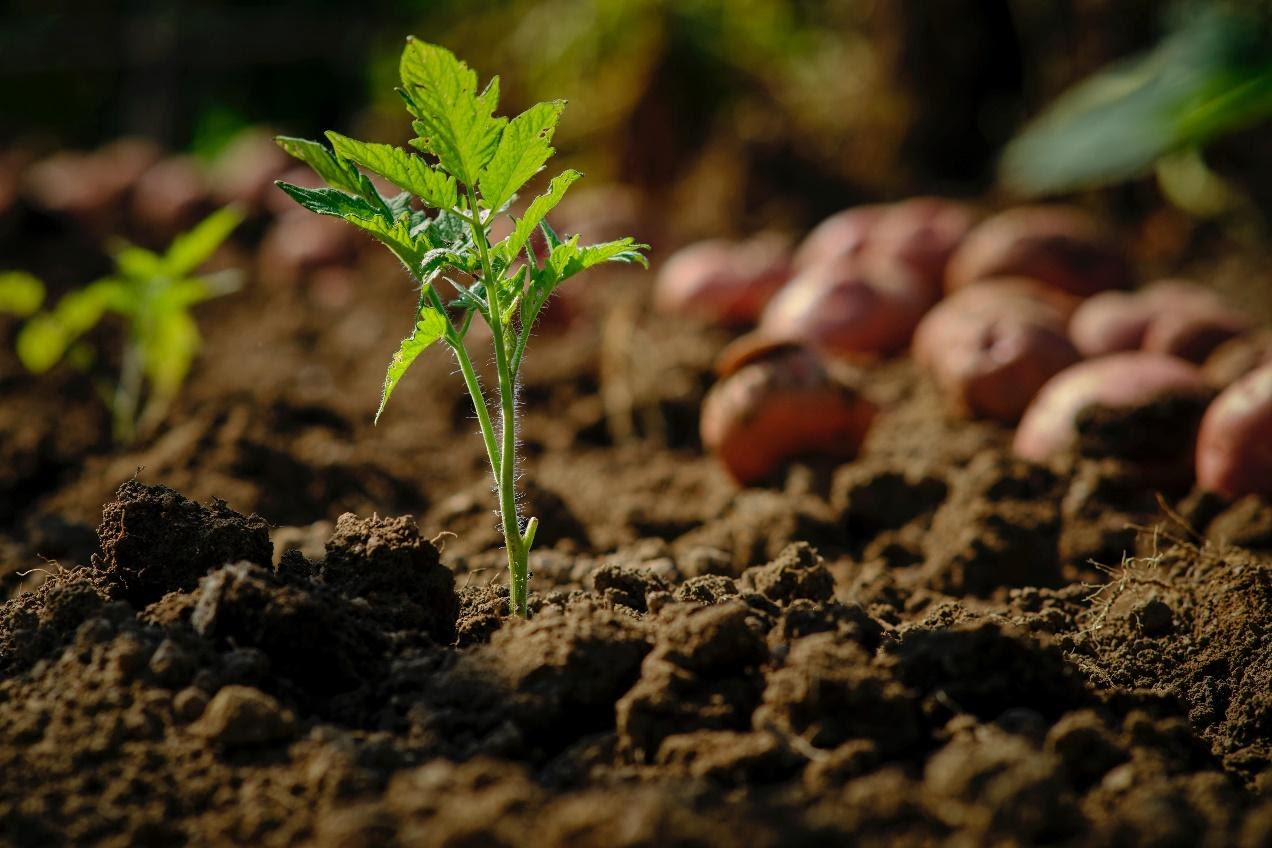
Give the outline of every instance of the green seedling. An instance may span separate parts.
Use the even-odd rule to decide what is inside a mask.
[[[360,141],[328,131],[331,149],[315,141],[279,137],[281,148],[311,166],[329,187],[311,189],[280,182],[278,186],[309,211],[341,218],[380,240],[402,262],[420,288],[411,329],[387,367],[376,422],[405,371],[426,348],[440,340],[453,353],[473,403],[495,482],[510,574],[510,607],[514,615],[527,616],[528,558],[539,522],[533,516],[523,523],[517,508],[517,380],[533,325],[551,295],[566,278],[604,262],[646,264],[642,245],[629,238],[593,245],[580,245],[578,236],[560,238],[545,219],[581,174],[568,169],[555,176],[518,218],[509,212],[517,194],[545,165],[554,152],[551,141],[565,102],[541,102],[510,119],[494,115],[499,95],[498,76],[479,90],[476,72],[444,48],[409,38],[400,60],[400,95],[413,119],[415,153],[392,145]],[[489,324],[498,392],[489,402],[464,341],[476,315]],[[403,192],[392,197],[382,195],[362,171],[375,173]],[[491,224],[501,215],[511,216],[512,232],[495,242]],[[544,237],[545,253],[537,255],[531,239],[537,229]],[[437,284],[444,279],[454,297],[447,302]],[[496,430],[492,406],[498,408],[499,426]]]
[[[238,290],[239,273],[227,271],[201,276],[195,274],[242,220],[238,211],[228,207],[211,215],[191,230],[176,237],[163,255],[120,241],[113,253],[115,273],[62,296],[52,308],[42,309],[46,291],[40,280],[24,272],[0,273],[0,309],[26,318],[16,339],[20,362],[32,373],[44,373],[62,361],[85,369],[93,362],[94,352],[82,338],[109,313],[123,317],[126,327],[121,367],[117,383],[100,387],[112,414],[113,436],[124,445],[161,423],[186,377],[200,346],[200,336],[190,308],[199,303]]]
[[[1218,214],[1233,205],[1235,190],[1207,168],[1200,152],[1212,140],[1272,118],[1272,7],[1258,0],[1184,6],[1170,34],[1148,53],[1107,68],[1070,89],[1007,146],[1001,162],[1001,177],[1009,189],[1032,195],[1075,190],[1114,183],[1154,172],[1166,196],[1187,211],[1200,215]]]

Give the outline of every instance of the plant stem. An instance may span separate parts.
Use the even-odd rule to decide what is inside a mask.
[[[510,571],[510,612],[523,618],[527,616],[528,584],[528,549],[521,535],[516,500],[516,458],[515,380],[509,362],[509,352],[505,343],[503,316],[499,288],[500,281],[494,274],[490,259],[485,228],[478,223],[480,216],[475,191],[468,185],[466,194],[473,218],[470,222],[480,256],[490,316],[488,321],[492,332],[501,408],[502,447],[498,466],[491,465],[496,475],[502,525]]]
[[[122,444],[131,443],[135,435],[135,422],[140,397],[143,374],[143,363],[139,347],[134,336],[130,336],[124,347],[119,384],[116,388],[112,405],[113,421],[113,433],[116,441]]]
[[[500,459],[498,442],[495,435],[484,392],[464,343],[464,336],[467,324],[462,330],[456,330],[448,321],[447,330],[444,340],[451,348],[460,369],[475,410],[491,467],[497,482],[500,475]],[[440,314],[445,315],[445,306],[435,289],[430,288],[429,295],[434,307]]]

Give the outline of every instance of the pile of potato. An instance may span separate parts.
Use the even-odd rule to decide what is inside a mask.
[[[1152,437],[1157,454],[1124,457],[1144,464],[1147,480],[1157,480],[1162,463],[1193,472],[1200,488],[1233,498],[1248,494],[1272,495],[1272,334],[1197,282],[1169,278],[1137,288],[1133,269],[1115,240],[1087,213],[1071,206],[1049,205],[1013,208],[982,220],[970,205],[938,198],[917,198],[897,203],[850,208],[823,221],[793,248],[769,233],[743,242],[716,240],[690,245],[664,263],[656,283],[655,308],[733,327],[753,327],[720,356],[720,379],[703,402],[702,439],[741,483],[762,482],[789,459],[810,454],[850,459],[858,450],[878,409],[837,375],[837,363],[877,360],[907,352],[935,383],[954,414],[1015,426],[1013,449],[1020,457],[1045,464],[1072,453],[1086,417],[1097,411],[1134,416],[1157,405],[1178,418],[1195,409],[1197,421],[1174,421],[1167,451]]]

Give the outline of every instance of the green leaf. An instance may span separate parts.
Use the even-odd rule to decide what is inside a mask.
[[[1070,89],[1007,146],[1000,165],[1000,178],[1010,189],[1025,194],[1041,194],[1097,186],[1146,174],[1160,158],[1178,151],[1198,147],[1218,136],[1272,115],[1272,63],[1254,28],[1245,19],[1211,10],[1194,17],[1145,56],[1114,65]]]
[[[41,313],[33,316],[23,325],[16,338],[16,351],[23,366],[33,373],[38,374],[46,372],[62,358],[70,342],[64,327],[51,314]]]
[[[199,348],[200,338],[196,323],[190,314],[184,310],[174,308],[161,311],[143,324],[139,336],[139,342],[145,374],[150,383],[152,391],[161,398],[169,399],[175,396],[188,373]]]
[[[352,161],[378,174],[400,188],[418,197],[431,207],[439,209],[451,209],[457,204],[457,192],[455,178],[432,167],[419,157],[392,145],[362,142],[330,131],[326,134],[338,156]]]
[[[550,143],[557,123],[565,105],[565,101],[552,101],[537,104],[511,120],[501,135],[495,154],[481,174],[480,183],[482,199],[488,208],[497,210],[509,202],[525,183],[541,170],[555,151]]]
[[[552,232],[552,240],[556,242],[542,268],[532,271],[530,285],[524,297],[523,320],[532,324],[539,311],[559,285],[571,276],[596,265],[608,262],[615,262],[648,266],[648,261],[641,251],[647,249],[647,245],[637,244],[630,238],[584,246],[578,245],[578,235],[564,242],[556,240],[556,235]]]
[[[32,274],[21,271],[0,272],[0,311],[24,317],[30,316],[38,310],[42,304],[45,296],[44,284]]]
[[[349,163],[340,161],[323,144],[310,140],[283,136],[279,136],[274,140],[284,151],[307,164],[332,188],[340,189],[365,197],[363,181],[365,178]]]
[[[425,349],[443,337],[449,322],[448,318],[426,300],[428,291],[426,286],[421,292],[416,322],[410,335],[402,340],[387,369],[382,392],[382,398],[374,419],[376,424],[385,408],[394,389],[408,368]]]
[[[214,212],[190,230],[175,237],[162,258],[165,271],[174,277],[182,277],[192,272],[207,261],[243,220],[243,214],[234,206],[227,206]]]
[[[17,353],[24,366],[33,373],[43,373],[56,364],[79,337],[93,328],[108,309],[127,314],[136,308],[136,295],[128,284],[116,278],[105,278],[62,297],[51,311],[35,314],[23,325],[16,340]]]
[[[165,263],[163,258],[150,250],[119,240],[113,247],[113,258],[116,268],[122,276],[130,280],[145,281],[154,279],[165,275]]]
[[[495,251],[507,265],[515,260],[535,229],[551,210],[559,203],[570,186],[583,176],[580,172],[571,169],[567,169],[552,179],[546,192],[540,195],[533,200],[522,218],[514,220],[514,231],[495,247]]]
[[[481,171],[494,155],[507,119],[492,116],[499,97],[498,77],[493,78],[482,94],[477,94],[477,80],[474,71],[444,48],[413,39],[408,40],[400,61],[400,71],[404,99],[415,118],[413,126],[419,135],[411,144],[437,157],[441,168],[466,185],[476,187]]]
[[[236,292],[241,288],[242,274],[236,269],[229,269],[208,276],[187,278],[175,282],[164,294],[164,303],[177,308],[185,308],[209,300]]]
[[[302,206],[317,214],[338,217],[348,221],[356,219],[371,220],[382,216],[382,212],[362,197],[351,195],[333,188],[306,188],[276,180],[276,185]]]

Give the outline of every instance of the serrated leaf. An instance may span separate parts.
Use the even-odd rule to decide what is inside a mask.
[[[374,219],[380,217],[382,212],[362,197],[351,195],[333,188],[305,188],[277,180],[276,185],[306,209],[317,214],[338,217],[348,221],[355,219]]]
[[[481,174],[480,185],[483,200],[489,209],[500,209],[536,174],[541,170],[554,152],[551,142],[556,125],[565,105],[565,101],[552,101],[536,104],[511,120],[502,133],[495,154]]]
[[[456,205],[457,191],[454,177],[432,167],[421,158],[401,149],[388,144],[362,142],[330,131],[325,134],[331,142],[336,154],[376,173],[400,188],[418,197],[431,207],[439,209],[450,209]]]
[[[45,295],[45,287],[39,279],[30,273],[21,271],[0,272],[0,312],[26,317],[35,313],[42,305]]]
[[[194,271],[211,257],[243,220],[243,214],[234,206],[228,206],[215,211],[190,230],[175,237],[162,258],[164,270],[173,277],[182,277]]]
[[[145,374],[154,393],[163,398],[170,398],[175,396],[188,373],[199,348],[200,336],[195,322],[188,312],[182,309],[168,309],[161,312],[142,325],[138,340]]]
[[[413,146],[437,157],[441,168],[466,185],[476,186],[481,172],[494,154],[507,119],[492,116],[499,97],[498,77],[493,78],[481,95],[477,93],[476,73],[446,48],[409,38],[399,65],[405,102],[415,118],[413,125],[419,137],[412,141]]]
[[[361,175],[347,163],[340,162],[331,151],[319,142],[293,137],[279,136],[274,140],[284,151],[308,165],[331,187],[362,195]]]
[[[495,251],[505,264],[510,264],[515,260],[535,229],[546,216],[561,200],[571,185],[582,177],[582,173],[568,168],[550,181],[547,191],[535,198],[520,219],[514,218],[514,231],[495,247]]]
[[[383,387],[380,405],[373,421],[377,423],[387,404],[394,389],[408,368],[424,350],[444,336],[449,319],[426,300],[427,286],[421,292],[416,322],[410,335],[403,339],[388,367]]]
[[[467,222],[459,216],[443,210],[432,218],[425,221],[422,226],[412,230],[413,235],[424,240],[431,248],[454,247],[458,245],[472,246],[472,232]]]
[[[648,261],[641,251],[648,245],[638,244],[630,238],[580,247],[577,235],[564,242],[560,242],[553,231],[551,238],[556,241],[542,267],[531,272],[531,282],[525,296],[525,316],[532,323],[539,311],[559,285],[572,276],[591,267],[607,262],[648,265]]]

